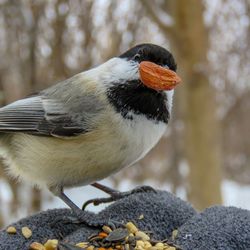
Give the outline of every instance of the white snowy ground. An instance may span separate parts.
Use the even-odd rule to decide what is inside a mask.
[[[224,180],[222,186],[222,192],[224,203],[224,205],[229,206],[234,206],[242,208],[249,209],[250,211],[250,186],[244,186],[232,181]],[[85,187],[70,189],[66,191],[67,195],[79,206],[81,206],[83,202],[91,198],[100,197],[106,197],[105,193],[102,192],[90,186]],[[62,201],[57,198],[53,199],[49,201],[45,201],[43,206],[43,210],[51,208],[67,207]],[[122,182],[118,188],[121,191],[126,191],[131,189],[137,185],[127,180]],[[169,185],[167,184],[163,186],[158,186],[154,183],[150,182],[145,183],[145,185],[150,185],[157,188],[164,190],[170,190]],[[185,200],[186,198],[185,190],[180,189],[176,195]],[[99,206],[97,207],[93,206],[89,206],[89,209],[96,212],[102,209],[105,206]],[[113,185],[107,178],[100,183],[107,185],[111,187]]]
[[[222,185],[222,192],[224,201],[224,205],[229,206],[234,206],[250,210],[250,186],[243,186],[231,181],[225,180]],[[8,204],[10,199],[11,195],[10,191],[7,185],[0,179],[0,210],[4,215],[5,223],[8,224],[21,218],[26,216],[31,213],[23,206],[19,211],[18,215],[14,218],[9,216],[8,208],[3,204]],[[102,197],[106,197],[106,194],[90,186],[84,186],[86,187],[75,188],[66,190],[66,194],[80,207],[82,206],[83,202],[89,199],[93,198]],[[44,192],[44,201],[42,206],[42,210],[67,207],[59,198],[54,198],[51,194]],[[122,182],[118,188],[121,191],[126,191],[131,189],[137,185],[127,180]],[[26,187],[27,189],[20,190],[20,193],[22,193],[22,199],[24,204],[30,198],[29,191],[30,189]],[[152,182],[147,182],[143,185],[150,185],[156,188],[164,190],[170,190],[168,183],[167,185],[157,186],[157,184]],[[96,212],[104,208],[104,204],[96,207],[91,205],[87,208],[90,210]],[[184,188],[177,191],[177,196],[185,200],[186,196]],[[101,183],[110,187],[113,185],[109,179],[105,179]]]

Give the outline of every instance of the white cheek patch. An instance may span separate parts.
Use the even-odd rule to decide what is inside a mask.
[[[115,82],[119,83],[124,83],[124,81],[128,81],[137,80],[139,79],[138,65],[139,64],[134,62],[119,58],[113,58],[108,61],[99,67],[98,66],[99,74],[99,75],[102,81],[106,84],[114,83]]]

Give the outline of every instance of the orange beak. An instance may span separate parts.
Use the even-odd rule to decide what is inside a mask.
[[[157,90],[172,90],[177,84],[181,82],[181,78],[173,71],[160,66],[154,63],[147,61],[142,61],[139,66],[139,70],[140,78],[143,84],[148,87]]]

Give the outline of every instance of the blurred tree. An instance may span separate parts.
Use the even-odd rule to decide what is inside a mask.
[[[147,0],[141,0],[142,4],[147,10],[152,19],[158,24],[165,36],[170,39],[171,45],[180,67],[179,68],[184,81],[182,88],[183,93],[179,98],[186,100],[182,102],[183,116],[185,139],[184,148],[187,158],[189,169],[188,198],[193,203],[196,208],[202,209],[213,204],[219,204],[222,202],[220,186],[221,184],[221,162],[219,128],[216,113],[216,100],[215,91],[209,81],[209,70],[207,56],[209,46],[208,31],[205,26],[204,21],[204,7],[202,1],[193,0],[189,1],[181,0],[173,0],[161,2],[161,6],[157,5],[152,6],[151,2]],[[159,14],[162,11],[173,22],[167,24],[162,21]]]
[[[22,6],[20,2],[15,0],[6,2],[1,7],[1,13],[3,17],[4,25],[9,28],[9,32],[6,32],[6,48],[3,52],[3,55],[6,61],[6,63],[2,65],[2,86],[4,97],[3,103],[7,103],[21,97],[23,92],[21,88],[20,82],[22,81],[22,73],[23,62],[21,56],[21,47],[12,42],[20,40],[21,33],[23,32],[23,27],[25,27],[24,19],[22,11]],[[19,184],[12,180],[13,179],[8,179],[12,193],[12,199],[9,205],[9,213],[16,217],[17,213],[17,209],[20,205],[20,200],[18,194]],[[6,221],[4,216],[2,221]],[[11,67],[8,66],[11,65]]]
[[[219,0],[214,9],[210,7],[210,1],[206,1],[208,10],[206,15],[206,19],[209,26],[211,49],[208,56],[209,60],[209,65],[212,70],[210,77],[216,90],[217,102],[217,113],[221,122],[222,150],[222,160],[224,173],[224,177],[238,182],[244,184],[250,184],[250,170],[249,166],[250,162],[249,144],[250,130],[250,120],[248,119],[250,91],[249,87],[250,63],[250,49],[249,45],[250,35],[250,4],[249,0],[240,0],[236,2],[229,0]]]
[[[67,11],[63,9],[66,8],[68,1],[66,0],[57,0],[54,7],[55,11],[55,17],[52,23],[53,37],[55,38],[50,40],[52,54],[51,52],[50,59],[51,67],[53,70],[53,79],[57,81],[66,78],[69,74],[69,73],[65,64],[65,59],[68,46],[64,38],[65,37],[66,25]]]

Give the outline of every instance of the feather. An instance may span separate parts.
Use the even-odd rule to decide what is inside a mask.
[[[19,100],[0,109],[0,132],[23,132],[35,135],[63,137],[75,136],[90,130],[86,125],[86,121],[84,124],[86,113],[82,112],[80,115],[79,111],[81,110],[76,111],[71,109],[69,104],[65,105],[57,100],[51,99],[45,96],[40,96],[38,95]]]

